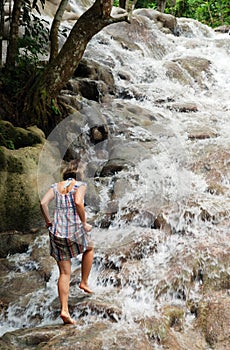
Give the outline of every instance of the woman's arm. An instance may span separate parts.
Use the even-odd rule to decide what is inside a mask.
[[[50,202],[54,197],[54,192],[52,188],[50,188],[46,193],[42,199],[40,203],[40,205],[41,211],[46,223],[46,227],[48,228],[48,227],[52,226],[52,222],[51,221],[49,212],[49,208],[48,206]]]
[[[84,206],[84,198],[86,190],[86,185],[82,185],[78,187],[75,193],[75,203],[77,211],[78,214],[82,223],[83,227],[86,232],[88,232],[92,230],[92,225],[91,225],[86,222],[86,218]]]

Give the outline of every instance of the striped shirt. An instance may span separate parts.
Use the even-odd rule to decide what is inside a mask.
[[[55,183],[51,185],[53,189],[55,196],[55,205],[53,225],[48,229],[54,236],[62,238],[66,238],[72,241],[78,242],[82,239],[85,232],[82,227],[81,221],[76,209],[75,202],[74,202],[76,190],[82,185],[86,186],[86,183],[82,182],[77,182],[71,190],[66,194],[62,194],[58,191],[57,187],[58,183]]]

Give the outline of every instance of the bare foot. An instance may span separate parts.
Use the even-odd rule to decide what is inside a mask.
[[[90,294],[94,293],[93,292],[87,285],[82,282],[81,282],[79,286],[80,289],[85,290],[83,291]]]
[[[65,325],[66,324],[76,324],[76,321],[70,317],[71,316],[66,313],[61,313],[60,317],[61,317]]]

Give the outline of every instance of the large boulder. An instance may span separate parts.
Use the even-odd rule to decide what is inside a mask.
[[[0,215],[1,219],[0,226],[0,232],[12,230],[18,230],[24,232],[28,230],[41,225],[42,221],[39,205],[38,182],[38,168],[39,158],[45,139],[44,133],[35,126],[26,129],[15,127],[10,123],[1,121],[1,125],[3,132],[1,141],[0,152],[0,174],[1,178],[0,187]]]
[[[158,28],[166,34],[171,33],[178,35],[178,31],[177,20],[175,16],[168,14],[163,13],[152,9],[138,9],[134,11],[134,15],[143,16],[144,16],[155,22]]]
[[[39,224],[40,211],[38,194],[37,189],[37,167],[39,156],[42,146],[40,144],[34,147],[27,147],[16,150],[10,150],[4,147],[0,147],[0,157],[1,161],[0,174],[1,178],[0,189],[0,195],[2,199],[0,205],[0,214],[1,218],[0,227],[0,231],[5,231],[13,229],[21,230],[23,231],[28,229],[32,226]]]

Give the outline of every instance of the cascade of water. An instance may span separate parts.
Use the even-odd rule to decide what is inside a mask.
[[[158,317],[161,307],[170,302],[185,308],[188,300],[198,301],[203,279],[202,275],[207,263],[211,266],[216,266],[217,259],[210,250],[222,249],[225,254],[228,234],[225,220],[229,217],[230,207],[229,196],[230,190],[229,175],[230,109],[228,88],[230,77],[229,59],[230,41],[227,36],[216,34],[210,29],[196,22],[184,19],[182,24],[190,28],[189,34],[178,37],[162,34],[153,27],[159,45],[154,54],[147,40],[137,44],[138,50],[128,50],[112,37],[109,30],[98,34],[89,44],[85,56],[102,62],[112,62],[114,77],[118,93],[115,103],[125,103],[121,96],[129,90],[128,102],[146,109],[156,118],[154,124],[145,126],[140,116],[132,115],[132,123],[122,126],[125,117],[114,103],[114,109],[106,112],[113,134],[119,142],[127,141],[127,129],[132,142],[151,142],[151,157],[143,158],[128,171],[124,170],[109,179],[97,182],[97,176],[94,181],[98,189],[101,212],[105,211],[110,200],[110,193],[115,181],[125,183],[125,188],[117,203],[117,209],[110,227],[106,230],[96,226],[93,233],[97,250],[94,267],[90,277],[90,282],[98,300],[103,297],[104,303],[111,303],[119,308],[120,314],[115,311],[113,317],[118,321],[112,326],[117,329],[127,327],[135,331],[135,320],[145,317]],[[53,292],[56,287],[57,272],[56,268],[45,289],[32,293],[26,309],[20,300],[17,305],[11,305],[8,311],[7,321],[3,323],[2,333],[13,328],[18,328],[31,322],[31,315],[39,314],[43,322],[38,325],[56,322],[47,310],[56,297]],[[191,84],[185,85],[181,81],[170,79],[167,75],[167,63],[189,57],[200,57],[211,61],[211,78],[204,72],[202,84],[190,76]],[[204,174],[212,164],[212,158],[218,157],[218,150],[221,146],[226,154],[224,168],[216,169],[221,179],[220,184],[225,187],[225,191],[218,194],[210,190]],[[152,231],[147,217],[136,216],[127,223],[126,217],[131,211],[140,213],[151,209],[156,214],[164,208],[164,217],[172,230],[171,235],[162,229]],[[98,163],[98,168],[109,159],[108,145],[106,141],[99,146],[89,146],[86,158],[90,164]],[[198,106],[199,113],[181,110],[184,103]],[[142,257],[135,260],[127,257],[126,246],[134,255]],[[207,273],[211,279],[216,272],[217,278],[221,272],[211,268]],[[85,322],[96,314],[89,307]],[[193,271],[195,262],[191,263],[192,256],[200,270],[197,274]],[[72,287],[71,295],[75,298],[78,294],[77,287]],[[104,349],[109,348],[109,338],[105,337]],[[208,166],[203,172],[198,170],[201,163]],[[143,245],[137,252],[135,244],[143,241]],[[130,79],[121,79],[122,72],[128,75]],[[111,267],[107,275],[105,272],[105,265]],[[191,275],[194,279],[194,285],[191,289]],[[26,310],[22,320],[20,310]],[[191,315],[185,313],[189,324]],[[76,318],[82,313],[78,310],[75,314]],[[101,110],[105,113],[106,107],[102,105]],[[208,137],[202,137],[202,132],[206,135],[208,129]],[[31,269],[36,267],[29,265]]]

